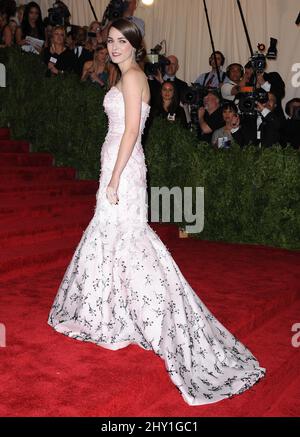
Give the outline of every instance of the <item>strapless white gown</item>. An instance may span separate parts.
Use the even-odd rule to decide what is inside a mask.
[[[216,402],[248,389],[265,375],[265,371],[247,348],[242,344],[212,315],[187,282],[168,250],[158,236],[148,224],[147,210],[146,169],[141,137],[150,108],[146,103],[142,102],[139,136],[131,156],[121,176],[118,192],[119,205],[111,205],[106,198],[106,191],[117,156],[119,144],[124,130],[124,104],[122,92],[114,86],[104,97],[104,107],[109,119],[109,129],[101,151],[101,174],[94,215],[83,234],[62,280],[49,315],[48,323],[57,331],[75,339],[93,342],[100,346],[114,350],[136,343],[144,349],[153,351],[163,359],[170,377],[181,393],[185,401],[191,405],[201,405]]]

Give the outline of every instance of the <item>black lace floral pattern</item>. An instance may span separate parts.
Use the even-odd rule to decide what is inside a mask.
[[[265,371],[247,348],[241,343],[212,315],[187,282],[167,248],[147,223],[146,167],[140,139],[149,110],[147,103],[142,105],[141,114],[140,135],[130,159],[120,179],[119,194],[119,205],[110,205],[105,196],[105,192],[117,154],[119,144],[124,128],[124,105],[121,92],[113,87],[107,94],[104,101],[105,109],[109,117],[109,130],[101,152],[101,174],[94,216],[83,234],[61,283],[49,315],[48,323],[56,330],[75,339],[92,342],[114,350],[135,343],[148,350],[152,350],[163,359],[170,377],[181,393],[186,402],[193,406],[216,402],[248,389],[265,375]]]

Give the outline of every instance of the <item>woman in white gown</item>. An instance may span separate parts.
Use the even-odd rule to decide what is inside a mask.
[[[118,19],[111,26],[107,42],[110,58],[119,66],[122,76],[118,84],[110,89],[104,99],[104,107],[109,119],[109,129],[101,151],[101,174],[94,215],[83,234],[61,283],[49,315],[48,323],[57,331],[76,339],[93,342],[108,349],[115,350],[134,344],[155,352],[164,360],[169,375],[189,405],[201,405],[216,402],[248,389],[265,375],[265,371],[247,348],[242,344],[212,315],[187,282],[168,250],[157,235],[148,224],[147,211],[146,168],[141,137],[150,108],[148,103],[150,96],[147,78],[136,63],[141,49],[141,34],[135,24],[126,19]]]

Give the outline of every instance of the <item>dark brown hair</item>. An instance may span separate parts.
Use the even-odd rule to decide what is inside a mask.
[[[223,66],[225,61],[225,57],[223,53],[220,51],[216,51],[213,53],[212,53],[209,59],[209,65],[211,65],[213,60],[214,60],[214,53],[217,55],[217,54],[220,55],[221,59],[221,66]]]
[[[114,20],[110,26],[108,30],[109,35],[110,28],[113,27],[119,31],[130,43],[136,50],[136,61],[142,60],[145,55],[145,50],[142,45],[142,35],[138,27],[135,23],[130,20],[126,18],[119,18]]]
[[[174,82],[167,80],[166,82],[165,80],[161,86],[161,92],[166,83],[172,86],[173,90],[173,95],[172,99],[168,108],[168,112],[171,114],[174,114],[178,108],[180,102],[179,99],[177,90],[174,84]],[[162,91],[160,95],[159,109],[161,113],[162,111],[162,114],[164,110],[163,107],[163,102]]]

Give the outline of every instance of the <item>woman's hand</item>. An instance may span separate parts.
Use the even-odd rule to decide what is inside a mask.
[[[162,74],[160,70],[158,69],[157,73],[154,75],[155,79],[162,84],[164,82]]]
[[[59,71],[58,70],[52,62],[49,62],[48,64],[48,68],[51,72],[52,73],[57,75]]]
[[[265,84],[265,82],[266,82],[264,78],[263,73],[257,73],[257,84],[256,82],[257,88],[258,88]]]
[[[38,45],[33,45],[35,44],[32,45],[36,51],[40,54],[41,54],[42,50],[42,49],[43,48]]]
[[[111,204],[118,204],[119,200],[118,193],[117,194],[119,183],[119,179],[115,178],[112,177],[107,187],[106,192],[106,196],[108,200]]]

